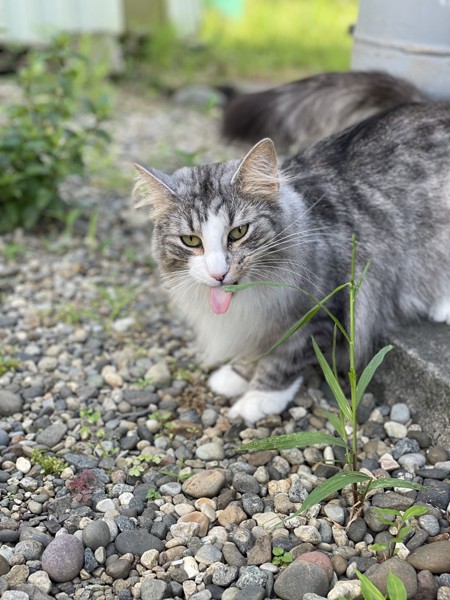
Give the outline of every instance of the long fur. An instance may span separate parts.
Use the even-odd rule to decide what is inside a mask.
[[[429,100],[427,96],[407,81],[382,72],[348,72],[346,73],[324,73],[307,78],[261,92],[241,95],[231,100],[224,112],[222,131],[226,137],[254,143],[265,137],[271,137],[280,151],[298,151],[320,140],[368,117],[392,107],[408,102],[421,102]]]

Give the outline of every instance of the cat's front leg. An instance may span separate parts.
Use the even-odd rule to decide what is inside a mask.
[[[212,373],[208,380],[208,386],[213,392],[227,397],[232,398],[243,395],[249,389],[250,381],[253,375],[254,369],[248,365],[242,363],[234,364],[224,365]]]
[[[292,359],[293,353],[276,352],[260,361],[248,389],[242,396],[231,408],[228,414],[230,418],[241,417],[248,423],[254,423],[265,416],[279,414],[285,409],[294,398],[302,382],[302,378],[299,374],[300,369],[298,360]]]

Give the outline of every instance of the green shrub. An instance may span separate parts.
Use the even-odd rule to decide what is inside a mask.
[[[99,144],[109,139],[101,124],[108,114],[108,104],[106,96],[87,94],[82,88],[87,88],[88,61],[86,57],[72,49],[69,37],[59,37],[49,49],[35,51],[30,54],[28,64],[19,71],[18,80],[21,92],[21,99],[6,108],[5,122],[0,127],[0,234],[18,227],[32,228],[42,216],[62,216],[65,211],[65,205],[59,193],[59,187],[69,174],[84,174],[85,167],[83,153],[88,144]]]

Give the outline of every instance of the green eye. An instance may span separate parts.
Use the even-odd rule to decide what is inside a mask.
[[[242,225],[237,227],[230,231],[229,236],[229,240],[232,241],[236,241],[244,237],[246,234],[248,230],[248,224],[244,225]]]
[[[202,246],[202,242],[200,238],[198,236],[192,235],[184,235],[182,236],[181,237],[181,241],[187,246],[193,248],[198,248]]]

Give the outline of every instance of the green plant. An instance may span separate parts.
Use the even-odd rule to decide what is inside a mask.
[[[74,499],[79,502],[89,502],[91,499],[93,494],[95,481],[95,476],[93,472],[89,469],[84,469],[81,473],[73,478],[68,484],[70,491],[75,494]]]
[[[177,461],[177,464],[160,470],[161,473],[172,477],[176,477],[176,482],[181,483],[193,476],[193,473],[189,471],[183,473],[184,463],[184,459],[182,458]]]
[[[355,342],[356,333],[355,310],[357,296],[368,270],[369,264],[365,266],[359,279],[356,281],[356,237],[353,235],[350,281],[340,286],[320,301],[298,288],[300,292],[304,293],[314,302],[314,306],[295,324],[268,350],[267,354],[277,347],[315,316],[319,310],[324,310],[333,321],[335,326],[335,337],[338,329],[348,346],[349,356],[349,365],[348,378],[350,386],[350,399],[347,400],[338,378],[335,367],[329,365],[316,341],[312,339],[313,347],[324,376],[337,402],[339,413],[335,414],[330,411],[321,411],[334,427],[337,437],[321,432],[302,432],[273,437],[244,444],[239,450],[252,450],[285,449],[320,444],[336,445],[345,449],[348,471],[338,473],[321,484],[312,491],[295,515],[300,514],[342,488],[348,485],[352,486],[354,506],[360,505],[370,490],[397,486],[412,489],[421,489],[421,485],[399,479],[374,479],[358,470],[357,457],[357,434],[358,430],[357,411],[360,402],[373,376],[392,346],[387,346],[382,349],[371,359],[358,379],[356,371]],[[349,292],[349,323],[348,330],[325,306],[326,302],[335,294],[345,289]],[[268,282],[256,282],[234,286],[226,286],[224,290],[232,292],[257,285],[271,285],[280,286],[285,285]],[[351,435],[346,434],[348,424],[351,429]],[[333,366],[337,362],[333,358]]]
[[[18,256],[27,253],[27,248],[23,245],[12,242],[7,244],[6,244],[4,248],[3,253],[7,261],[13,261]]]
[[[293,557],[291,553],[279,547],[274,547],[272,550],[273,557],[271,562],[275,565],[283,567],[287,566],[293,562]]]
[[[356,574],[361,583],[361,590],[364,600],[407,600],[407,591],[404,584],[400,578],[390,571],[388,572],[387,579],[387,596],[383,595],[368,577],[356,570]],[[340,600],[345,600],[342,596]]]
[[[153,500],[157,499],[161,499],[162,496],[161,496],[160,492],[155,489],[150,488],[147,492],[146,496],[146,500],[152,501]]]
[[[31,459],[34,463],[42,468],[45,474],[60,475],[64,469],[68,466],[66,462],[61,458],[54,456],[49,455],[45,455],[43,451],[38,449],[33,449],[31,455]]]
[[[63,218],[66,208],[59,192],[60,184],[71,174],[83,175],[85,171],[83,151],[88,144],[93,145],[101,144],[110,139],[101,125],[108,114],[109,107],[106,97],[92,99],[87,90],[99,84],[91,80],[92,86],[80,86],[81,80],[88,77],[90,62],[86,57],[72,49],[70,39],[66,36],[61,36],[47,49],[41,49],[30,53],[28,64],[19,71],[18,80],[23,98],[6,108],[6,122],[0,126],[0,209],[2,216],[0,223],[0,233],[11,230],[18,226],[31,229],[43,215]],[[81,107],[86,118],[78,119]]]
[[[111,288],[100,285],[96,285],[96,289],[98,293],[98,298],[94,304],[97,308],[102,309],[106,316],[110,321],[114,321],[127,306],[134,300],[136,293],[134,288],[115,286]]]
[[[139,455],[128,459],[130,466],[129,471],[128,471],[130,475],[137,477],[141,476],[146,469],[145,463],[157,465],[162,461],[163,455],[158,453],[154,454],[148,454],[143,452]]]
[[[377,508],[373,510],[380,522],[396,527],[397,534],[391,539],[390,543],[379,543],[370,545],[370,550],[375,552],[380,551],[386,552],[389,559],[396,554],[398,550],[397,545],[403,542],[407,536],[414,528],[408,523],[412,519],[426,514],[429,509],[425,506],[415,505],[404,511],[400,511],[392,508]],[[394,522],[391,517],[395,518]]]
[[[20,368],[20,362],[18,359],[3,355],[5,354],[0,350],[0,376],[4,375],[7,371],[15,371]]]

